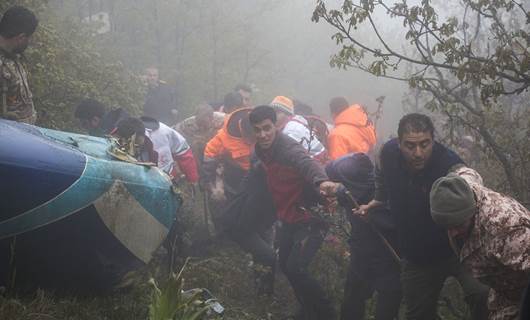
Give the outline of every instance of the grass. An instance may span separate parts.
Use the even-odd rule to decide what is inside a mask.
[[[246,255],[233,243],[220,237],[215,238],[209,242],[204,242],[205,237],[197,234],[202,224],[203,215],[188,208],[185,218],[187,225],[185,230],[195,230],[187,234],[190,243],[199,242],[203,244],[191,248],[189,260],[178,278],[169,278],[172,283],[168,285],[167,257],[162,254],[157,256],[151,265],[134,277],[134,285],[126,290],[122,290],[102,296],[85,296],[38,290],[30,294],[5,293],[0,290],[0,319],[19,320],[148,320],[150,315],[152,320],[166,320],[170,318],[158,317],[153,309],[165,299],[165,311],[180,303],[175,303],[176,288],[187,290],[193,288],[207,288],[225,309],[223,320],[280,320],[295,312],[297,303],[285,277],[278,271],[274,297],[257,297],[253,285],[253,270],[250,257]],[[347,247],[344,241],[335,241],[344,238],[338,231],[338,237],[324,243],[311,268],[336,303],[337,311],[342,300],[343,282],[346,278],[347,256]],[[468,319],[461,292],[454,281],[449,281],[440,300],[440,318],[445,320]],[[367,319],[373,319],[374,301],[369,301]],[[180,270],[185,263],[185,259],[175,261],[175,270]],[[170,297],[161,298],[167,290],[173,290]],[[193,303],[184,299],[180,304],[189,305]],[[173,314],[170,310],[169,317]]]

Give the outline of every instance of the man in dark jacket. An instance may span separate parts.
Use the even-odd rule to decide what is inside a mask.
[[[326,165],[326,172],[329,178],[343,185],[337,193],[338,202],[345,210],[351,225],[350,250],[350,262],[344,292],[344,298],[341,309],[341,320],[364,319],[365,303],[377,291],[377,303],[375,314],[375,320],[392,320],[397,318],[401,300],[400,266],[399,259],[395,250],[397,239],[394,221],[388,209],[383,206],[373,209],[366,220],[352,214],[352,210],[360,204],[365,204],[373,197],[374,189],[374,167],[368,156],[363,153],[352,153],[339,158]]]
[[[175,88],[164,81],[159,79],[159,72],[157,68],[153,67],[146,68],[146,78],[148,86],[148,89],[144,106],[144,116],[153,118],[169,126],[171,126],[175,124],[177,117],[178,108],[177,93]]]
[[[400,120],[397,139],[389,140],[382,148],[375,179],[376,190],[374,199],[355,212],[360,215],[366,215],[370,210],[388,202],[390,209],[396,220],[401,252],[404,257],[401,274],[407,319],[428,320],[435,320],[437,301],[446,278],[452,276],[458,280],[464,291],[466,299],[476,320],[487,318],[486,302],[489,289],[471,276],[470,272],[459,263],[451,247],[445,230],[435,224],[430,215],[429,192],[434,181],[463,164],[459,156],[439,143],[434,141],[434,127],[429,117],[421,114],[413,113],[405,116]]]
[[[118,122],[129,117],[128,113],[123,108],[116,108],[106,113],[106,106],[94,99],[87,98],[82,100],[77,106],[75,112],[75,116],[80,122],[82,127],[87,130],[89,135],[102,137],[111,133],[116,127]]]
[[[251,161],[251,170],[241,183],[241,191],[229,200],[220,216],[220,225],[229,238],[238,244],[242,250],[252,255],[254,270],[254,280],[257,295],[272,295],[274,290],[274,282],[276,267],[276,253],[272,245],[272,227],[276,219],[275,210],[270,192],[267,187],[265,171],[262,164],[258,161]]]
[[[276,114],[273,108],[269,106],[259,106],[252,110],[249,119],[254,131],[256,139],[255,153],[263,165],[265,171],[267,184],[275,206],[278,219],[282,224],[278,232],[279,248],[279,261],[280,267],[288,279],[302,308],[298,319],[332,320],[336,318],[333,306],[320,284],[311,276],[308,270],[308,266],[323,242],[327,227],[325,223],[311,212],[310,208],[318,202],[319,195],[328,196],[334,196],[340,184],[329,181],[324,171],[315,160],[311,158],[304,148],[296,141],[277,131],[275,126]]]

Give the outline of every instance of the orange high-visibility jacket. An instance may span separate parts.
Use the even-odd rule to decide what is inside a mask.
[[[237,137],[230,134],[228,128],[234,118],[238,118],[235,113],[243,112],[248,113],[251,108],[242,108],[235,111],[228,115],[223,126],[211,140],[206,145],[204,152],[205,162],[209,159],[216,159],[221,160],[227,157],[246,171],[248,171],[250,167],[251,144],[243,139],[242,137]]]
[[[328,137],[328,150],[330,159],[334,160],[349,153],[359,152],[366,153],[372,150],[376,143],[376,134],[375,129],[362,107],[358,105],[352,105],[338,114],[334,119],[335,126],[330,133]]]

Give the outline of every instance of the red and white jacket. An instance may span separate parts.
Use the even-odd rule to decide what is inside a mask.
[[[296,141],[279,131],[271,147],[266,150],[262,150],[257,144],[255,150],[256,155],[265,169],[267,184],[277,211],[277,218],[284,223],[296,223],[309,221],[312,217],[308,209],[318,202],[319,198],[318,188],[321,182],[329,180],[322,167],[317,160],[311,158],[305,149]]]
[[[154,150],[158,155],[158,167],[169,175],[173,179],[178,177],[178,173],[181,172],[185,175],[187,180],[192,183],[198,182],[199,177],[196,162],[191,149],[184,137],[175,130],[161,122],[158,122],[158,128],[146,128],[146,136],[152,141]]]

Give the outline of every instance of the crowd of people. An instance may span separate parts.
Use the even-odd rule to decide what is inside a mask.
[[[430,117],[417,113],[407,114],[399,121],[397,137],[383,143],[378,154],[376,130],[362,106],[350,103],[343,97],[332,98],[328,106],[334,124],[328,124],[313,113],[311,107],[293,98],[278,95],[268,103],[253,107],[251,86],[239,85],[226,95],[222,103],[198,105],[193,116],[179,121],[179,108],[174,90],[159,78],[157,68],[151,67],[146,70],[149,87],[143,117],[132,117],[123,108],[111,109],[93,99],[83,99],[73,111],[80,124],[90,135],[113,137],[121,146],[132,146],[126,151],[138,161],[154,163],[176,182],[184,180],[201,188],[216,205],[215,225],[262,266],[255,274],[257,294],[273,294],[277,266],[287,278],[299,303],[299,310],[291,319],[364,319],[366,300],[377,293],[376,319],[398,319],[400,304],[404,304],[406,319],[434,320],[441,290],[447,277],[455,277],[462,288],[473,319],[530,319],[528,301],[521,303],[530,278],[530,211],[515,200],[484,186],[480,175],[464,163],[460,155],[435,140],[435,130]],[[16,5],[5,12],[0,22],[0,77],[2,92],[1,118],[35,124],[36,114],[22,54],[38,25],[38,20],[30,10]],[[325,290],[311,273],[309,266],[322,245],[330,224],[321,214],[322,210],[346,215],[351,225],[350,262],[340,317]]]

